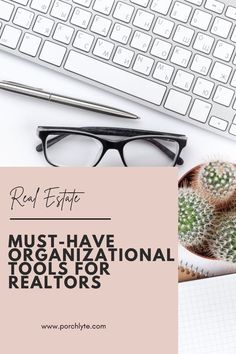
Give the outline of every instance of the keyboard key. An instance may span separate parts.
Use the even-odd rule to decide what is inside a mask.
[[[112,9],[114,2],[114,0],[95,0],[93,7],[94,10],[103,14],[108,15],[109,15]]]
[[[14,17],[13,22],[15,24],[19,26],[24,28],[29,29],[33,20],[34,17],[34,13],[30,11],[26,10],[22,8],[18,8]]]
[[[14,49],[16,48],[20,38],[21,34],[21,30],[11,27],[13,26],[6,25],[4,28],[0,38],[0,44],[7,47]]]
[[[232,124],[230,128],[229,133],[236,136],[236,124]]]
[[[211,21],[212,17],[212,15],[206,12],[196,9],[194,13],[194,15],[191,22],[191,25],[195,27],[203,30],[207,30]]]
[[[222,131],[225,131],[227,129],[228,123],[228,122],[218,117],[212,116],[209,122],[209,125],[213,127]]]
[[[209,71],[212,61],[210,58],[205,57],[198,54],[196,54],[192,63],[191,68],[192,71],[199,73],[203,75],[207,75]]]
[[[230,61],[235,47],[232,45],[222,41],[218,41],[214,51],[212,55],[220,59],[228,62]]]
[[[224,3],[221,2],[217,0],[206,0],[205,7],[206,9],[210,10],[219,14],[222,14],[225,6]]]
[[[197,99],[196,99],[192,107],[189,115],[190,117],[191,118],[198,121],[202,123],[204,123],[206,122],[211,110],[212,106],[211,104],[201,100]]]
[[[43,16],[39,15],[36,20],[35,24],[33,28],[33,31],[37,33],[41,34],[48,37],[49,36],[50,36],[54,23],[54,21],[50,19]]]
[[[212,48],[214,42],[214,38],[210,36],[206,35],[202,33],[198,33],[194,43],[193,48],[204,53],[209,54]]]
[[[61,65],[66,52],[66,48],[60,45],[53,43],[49,41],[45,41],[41,52],[39,58],[41,60],[54,65],[56,66],[60,66]]]
[[[130,66],[133,56],[134,56],[134,52],[128,49],[121,47],[117,47],[113,60],[114,63],[118,64],[127,68]]]
[[[89,7],[92,1],[93,0],[71,0],[75,3],[81,5],[85,7]]]
[[[198,78],[195,84],[193,91],[193,93],[206,99],[209,99],[213,90],[214,86],[214,83],[208,80],[202,78]]]
[[[167,83],[169,83],[173,74],[174,70],[174,69],[172,66],[165,64],[161,62],[158,62],[156,66],[155,70],[153,74],[153,77],[158,80]]]
[[[27,5],[29,0],[11,0],[11,1],[25,6],[26,5]]]
[[[74,12],[73,13],[72,17],[70,21],[71,23],[79,27],[86,29],[88,26],[91,16],[92,16],[90,12],[86,10],[84,10],[80,8],[75,8]]]
[[[226,17],[228,17],[232,19],[236,20],[236,7],[229,6],[227,9],[226,13]]]
[[[70,51],[68,58],[65,65],[65,69],[75,73],[112,87],[121,91],[126,92],[135,97],[143,99],[156,105],[160,105],[163,99],[164,95],[166,91],[166,87],[157,83],[148,80],[118,68],[84,55],[80,53],[74,51]],[[106,75],[103,75],[105,71]]]
[[[139,54],[138,54],[135,61],[133,68],[134,71],[136,71],[145,75],[149,75],[151,70],[154,63],[154,60],[143,55]]]
[[[201,6],[203,2],[203,0],[184,0],[187,2],[191,3],[195,5]]]
[[[192,8],[191,7],[180,2],[175,2],[175,4],[171,13],[171,17],[179,21],[184,22],[186,23],[188,20],[189,19]]]
[[[30,56],[34,57],[36,56],[40,46],[41,42],[42,41],[40,37],[33,35],[29,33],[26,33],[23,38],[22,42],[19,49],[21,52]]]
[[[194,30],[191,29],[181,25],[178,25],[173,38],[174,41],[183,45],[188,46],[189,46],[192,40],[194,34]]]
[[[135,31],[134,35],[131,42],[131,47],[138,49],[141,51],[145,52],[147,51],[152,38],[152,37],[148,35],[138,31]]]
[[[181,70],[178,70],[176,74],[175,78],[173,82],[173,85],[182,89],[186,91],[189,91],[191,87],[192,83],[194,79],[194,75],[191,74]]]
[[[236,87],[236,71],[235,71],[232,78],[231,82],[231,86]]]
[[[74,32],[74,30],[73,28],[68,26],[61,23],[58,23],[58,24],[55,31],[53,35],[53,39],[54,39],[60,42],[67,44],[69,44],[71,40],[72,36]]]
[[[223,19],[219,17],[216,17],[213,24],[211,29],[211,33],[212,33],[218,36],[223,38],[227,38],[229,34],[230,30],[232,26],[232,23],[229,21]]]
[[[56,0],[54,3],[53,7],[51,11],[51,16],[59,19],[65,21],[68,19],[72,6],[69,4],[63,1]]]
[[[155,25],[153,29],[153,32],[156,34],[165,38],[169,38],[171,35],[172,31],[174,27],[174,22],[167,20],[161,17],[158,17]]]
[[[81,31],[78,31],[77,33],[74,41],[73,44],[74,47],[82,50],[86,52],[89,52],[91,48],[94,38],[95,37],[91,35]]]
[[[93,50],[93,53],[94,55],[104,59],[109,60],[110,57],[113,49],[114,48],[114,44],[110,42],[106,41],[102,39],[98,39],[95,46]]]
[[[134,7],[129,5],[122,2],[118,2],[114,12],[113,15],[113,17],[127,23],[129,23],[131,19],[132,15],[134,11]]]
[[[219,62],[216,62],[214,65],[211,75],[212,78],[218,81],[225,83],[227,83],[232,70],[232,68],[226,65]]]
[[[150,53],[156,57],[166,60],[167,59],[170,52],[171,48],[172,47],[170,43],[159,39],[155,39],[155,40],[151,49]]]
[[[172,55],[170,62],[171,60],[171,62],[183,67],[187,67],[191,57],[192,53],[191,51],[184,49],[180,47],[175,47],[175,48]]]
[[[148,5],[149,1],[150,0],[130,0],[132,3],[145,7]]]
[[[169,93],[164,106],[165,108],[171,111],[173,111],[182,115],[184,115],[186,114],[190,104],[191,100],[191,96],[187,95],[175,90],[171,89],[169,92]]]
[[[232,101],[234,95],[234,91],[225,87],[221,86],[218,86],[214,96],[212,100],[222,105],[229,107]]]
[[[123,25],[119,23],[117,23],[115,24],[110,37],[114,40],[121,43],[126,44],[127,44],[128,41],[131,33],[131,28]]]
[[[11,4],[4,1],[0,0],[0,19],[7,21],[9,21],[13,12],[14,8],[14,5]]]
[[[12,1],[19,4],[24,5],[24,6],[27,5],[29,0],[10,0]]]
[[[140,28],[145,30],[149,30],[152,24],[154,17],[154,15],[148,12],[142,10],[138,10],[135,16],[133,23],[133,25]]]
[[[172,1],[173,0],[153,0],[151,6],[151,10],[152,10],[161,14],[166,15],[168,12],[170,8]]]
[[[103,36],[107,36],[109,30],[112,22],[109,19],[96,15],[94,18],[91,28],[91,31],[95,33],[99,34]]]
[[[236,42],[236,27],[235,27],[231,37],[231,41]]]
[[[30,6],[33,9],[43,13],[47,13],[48,10],[51,3],[51,0],[33,0]]]

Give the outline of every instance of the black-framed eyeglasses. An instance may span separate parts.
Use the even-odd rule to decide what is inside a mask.
[[[153,131],[135,129],[107,127],[81,127],[77,128],[71,127],[64,127],[40,126],[37,131],[42,143],[35,148],[39,152],[44,152],[45,158],[50,165],[57,167],[96,167],[108,150],[113,149],[118,151],[124,166],[169,166],[182,165],[184,161],[180,156],[181,152],[187,143],[187,137],[182,135]]]

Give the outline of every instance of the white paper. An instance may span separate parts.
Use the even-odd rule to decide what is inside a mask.
[[[218,277],[181,283],[179,286],[179,354],[236,354],[236,275],[228,275]]]

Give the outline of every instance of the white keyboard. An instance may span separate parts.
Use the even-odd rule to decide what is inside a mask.
[[[69,0],[65,1],[55,0],[0,0],[0,49],[66,74],[101,86],[172,116],[230,138],[236,140],[236,73],[235,69],[236,59],[236,0],[129,0]]]

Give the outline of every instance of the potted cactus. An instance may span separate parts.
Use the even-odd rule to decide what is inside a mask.
[[[216,160],[196,167],[187,174],[180,180],[179,187],[179,240],[182,245],[191,251],[199,255],[210,257],[214,259],[227,261],[236,263],[236,166],[230,163]]]

